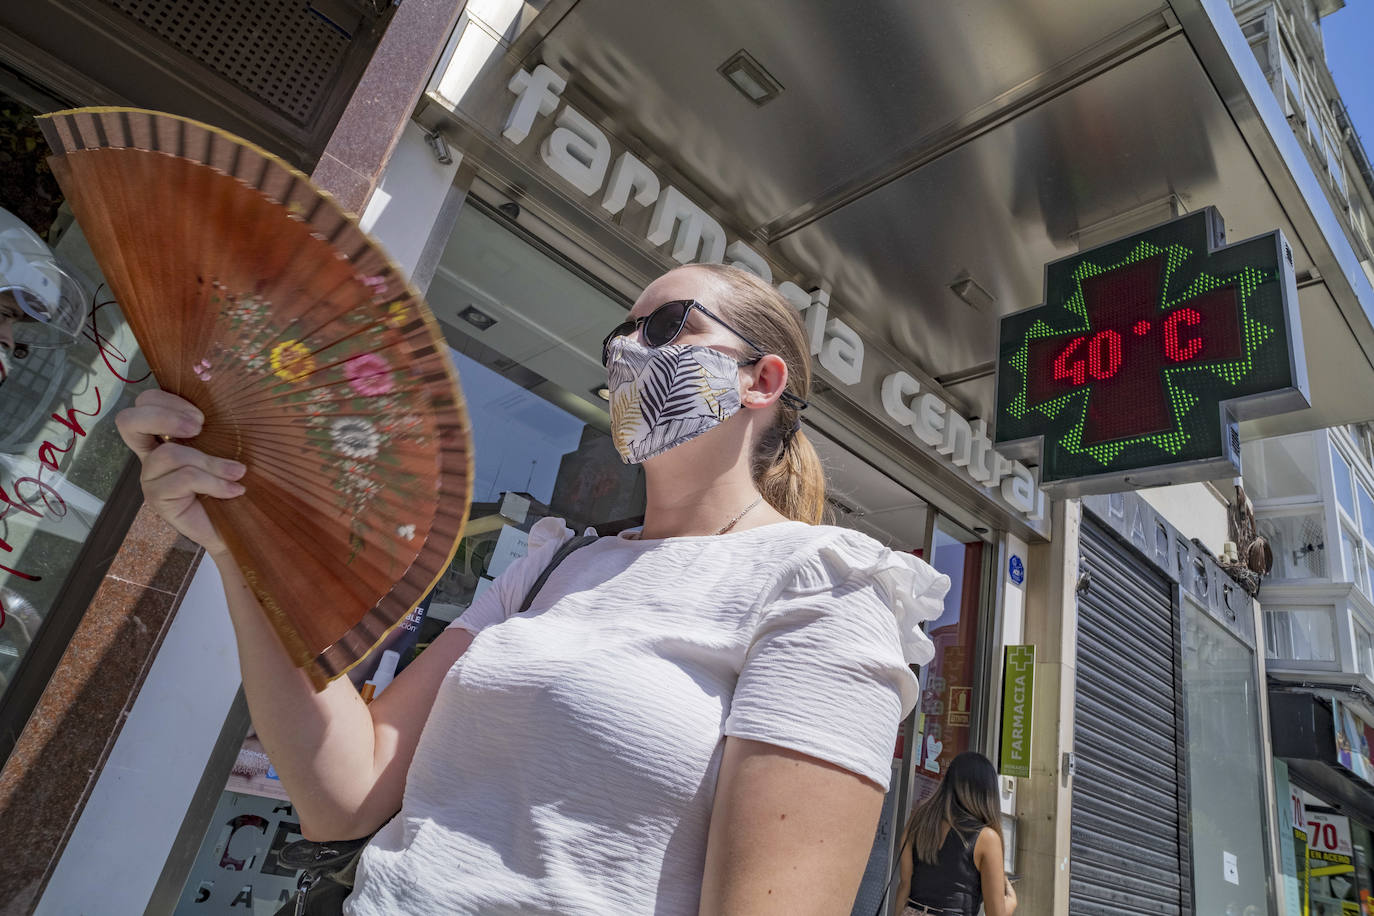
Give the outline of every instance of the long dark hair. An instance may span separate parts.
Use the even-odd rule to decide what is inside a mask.
[[[998,778],[995,767],[988,758],[978,752],[968,751],[957,755],[950,764],[937,790],[913,811],[906,833],[906,840],[912,844],[915,860],[932,865],[938,864],[939,852],[945,838],[945,825],[963,835],[973,824],[993,829],[1002,841]]]

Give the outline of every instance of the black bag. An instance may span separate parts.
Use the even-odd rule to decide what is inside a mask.
[[[282,906],[274,916],[341,916],[343,902],[352,891],[359,859],[375,832],[365,837],[352,840],[326,842],[300,840],[283,846],[279,860],[284,867],[304,870],[295,898]],[[527,611],[552,572],[572,552],[598,539],[596,535],[585,535],[568,540],[560,547],[528,591],[517,614]]]
[[[373,834],[358,839],[332,842],[299,841],[284,845],[278,860],[284,867],[305,870],[298,883],[296,897],[278,909],[276,916],[331,916],[342,913],[343,902],[351,892],[360,855]]]

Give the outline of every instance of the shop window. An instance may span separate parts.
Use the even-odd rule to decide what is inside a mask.
[[[1305,434],[1253,441],[1243,446],[1247,495],[1258,501],[1320,495],[1315,446],[1311,434]]]
[[[645,499],[642,469],[622,462],[610,439],[608,407],[598,392],[606,384],[599,348],[607,329],[624,320],[627,304],[603,291],[556,258],[540,251],[475,202],[464,207],[427,296],[450,344],[470,414],[475,445],[475,485],[470,520],[452,565],[435,589],[426,636],[461,613],[488,584],[526,550],[527,532],[541,517],[558,516],[577,532],[592,526],[605,535],[640,523]]]
[[[1297,661],[1335,662],[1337,658],[1333,608],[1315,609],[1266,609],[1264,613],[1267,654],[1268,658]]]
[[[1271,577],[1276,580],[1297,580],[1322,579],[1327,578],[1325,513],[1318,508],[1314,511],[1299,511],[1282,514],[1267,514],[1257,521],[1258,532],[1267,539],[1273,552],[1275,562]]]
[[[1371,869],[1374,859],[1371,855],[1372,849],[1370,832],[1364,824],[1351,820],[1351,827],[1353,852],[1358,898],[1362,906],[1361,913],[1374,911],[1374,884],[1371,880],[1374,876]]]
[[[1314,796],[1304,793],[1309,872],[1306,884],[1307,897],[1302,902],[1302,912],[1312,916],[1358,914],[1367,911],[1361,902],[1370,900],[1369,869],[1369,834],[1365,828],[1340,810],[1329,806]]]
[[[77,564],[130,457],[115,429],[113,416],[152,381],[138,347],[104,284],[79,228],[73,222],[45,162],[47,148],[29,110],[0,93],[0,703],[4,709],[23,661],[43,639],[61,647],[50,622],[60,617],[68,631],[85,610],[84,599],[59,608],[59,596],[83,593],[66,587],[84,572]],[[27,669],[26,677],[47,679],[41,665]],[[13,715],[21,722],[27,713],[18,709]]]
[[[925,627],[935,647],[934,659],[921,671],[921,711],[926,749],[913,791],[913,801],[919,801],[935,791],[939,778],[955,755],[972,748],[972,712],[983,699],[975,696],[978,634],[983,582],[984,543],[977,537],[941,517],[936,522],[931,564],[951,579],[951,588],[945,599],[945,614]]]
[[[1258,700],[1255,690],[1256,664],[1253,653],[1191,599],[1182,601],[1182,649],[1183,700],[1187,716],[1190,844],[1193,858],[1193,913],[1267,913],[1267,878],[1272,872],[1266,840],[1264,774],[1267,764],[1261,739]]]

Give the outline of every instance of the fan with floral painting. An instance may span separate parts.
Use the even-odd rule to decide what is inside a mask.
[[[206,414],[202,432],[186,444],[247,465],[244,497],[202,501],[293,660],[320,687],[352,666],[415,606],[448,566],[466,520],[471,492],[472,462],[467,415],[446,345],[428,307],[391,261],[330,198],[282,161],[237,137],[181,117],[133,109],[101,108],[57,112],[39,120],[53,150],[52,167],[160,387],[192,402]]]

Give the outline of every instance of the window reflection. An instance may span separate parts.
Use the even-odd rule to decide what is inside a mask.
[[[455,350],[452,354],[459,371],[473,428],[476,474],[470,520],[453,563],[436,588],[430,612],[439,621],[456,618],[495,577],[526,552],[528,530],[546,516],[560,517],[577,532],[593,526],[603,534],[635,525],[642,519],[644,501],[642,470],[622,463],[607,433],[485,365]]]
[[[1268,859],[1265,840],[1261,743],[1253,654],[1193,601],[1183,601],[1183,688],[1188,728],[1189,806],[1194,865],[1194,906],[1197,913],[1265,912]],[[1234,880],[1217,864],[1234,862]]]
[[[498,501],[502,492],[520,492],[547,505],[552,498],[561,456],[577,448],[585,423],[456,350],[451,352],[462,381],[464,394],[479,446],[475,455],[476,473],[473,498],[477,503]]]
[[[55,613],[57,600],[67,582],[78,573],[77,559],[130,456],[115,430],[113,416],[153,382],[139,349],[101,277],[85,239],[64,207],[45,220],[46,236],[37,235],[34,226],[19,224],[5,209],[0,232],[0,298],[12,303],[28,284],[51,282],[50,264],[63,278],[61,302],[70,321],[57,336],[40,333],[50,329],[31,320],[0,327],[6,354],[0,386],[0,701],[43,624]],[[12,204],[8,196],[0,196],[0,208]],[[78,616],[85,607],[61,609]]]
[[[972,748],[973,711],[987,699],[976,695],[977,638],[981,603],[984,542],[941,516],[936,523],[931,565],[951,579],[951,588],[945,599],[945,613],[925,628],[935,647],[934,659],[921,672],[921,712],[924,718],[924,748],[918,762],[914,799],[918,801],[933,793],[944,770],[956,755]]]
[[[611,444],[606,404],[594,392],[605,383],[605,371],[599,362],[599,342],[608,327],[622,320],[628,307],[529,242],[474,201],[463,210],[427,296],[449,342],[472,423],[475,458],[474,494],[469,523],[451,566],[436,587],[422,641],[432,637],[443,624],[460,615],[491,582],[526,551],[528,530],[543,517],[558,517],[578,533],[590,526],[607,535],[641,522],[645,495],[641,469],[623,463]]]

